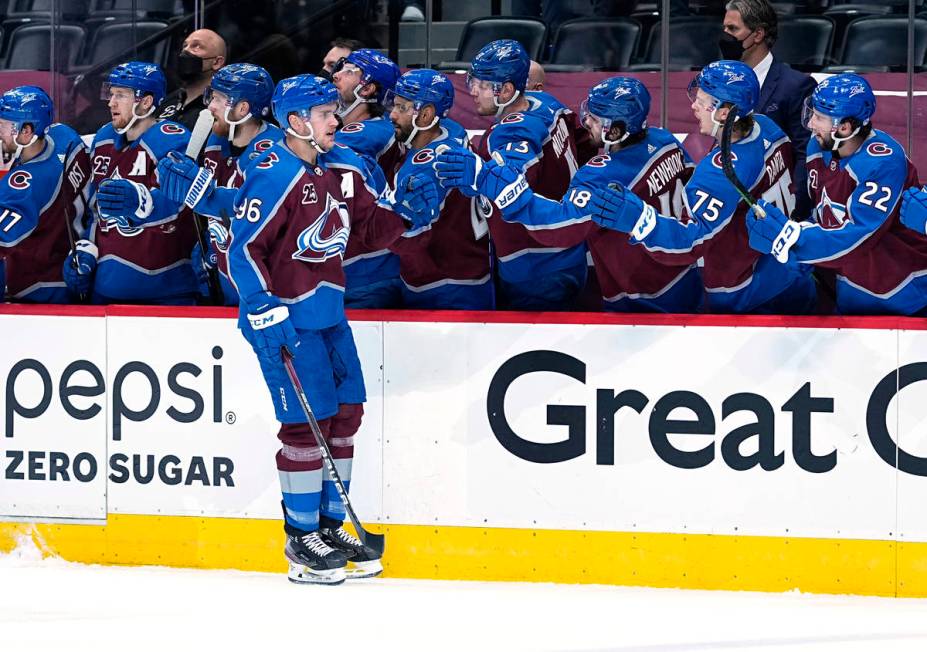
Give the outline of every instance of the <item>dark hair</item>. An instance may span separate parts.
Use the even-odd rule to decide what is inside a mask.
[[[766,32],[765,41],[768,47],[772,48],[778,37],[778,18],[772,5],[766,0],[730,0],[726,6],[726,11],[736,11],[740,14],[745,26],[752,31],[761,28]]]
[[[330,42],[330,47],[334,48],[335,47],[348,49],[352,51],[364,48],[364,43],[356,39],[337,37]]]

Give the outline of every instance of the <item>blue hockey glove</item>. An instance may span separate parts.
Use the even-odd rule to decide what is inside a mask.
[[[469,197],[476,196],[479,192],[481,176],[484,172],[482,159],[476,154],[468,149],[447,147],[438,153],[437,157],[432,165],[443,186],[447,188],[456,188]]]
[[[126,179],[108,179],[101,182],[96,193],[96,200],[100,215],[104,218],[114,220],[118,226],[131,228],[141,226],[145,219],[150,216],[154,208],[154,203],[149,189],[143,185]]]
[[[196,275],[200,293],[205,296],[209,296],[209,272],[217,266],[217,254],[211,239],[207,245],[207,256],[204,257],[199,242],[195,244],[191,252],[191,264]]]
[[[902,201],[900,209],[900,219],[903,225],[921,234],[927,233],[927,187],[918,189],[913,187],[907,189],[902,196]]]
[[[62,270],[63,278],[68,289],[71,293],[80,296],[87,296],[92,286],[94,273],[97,263],[98,250],[94,244],[87,240],[80,240],[75,243],[75,250],[71,251],[64,261]]]
[[[766,218],[758,218],[753,210],[748,210],[745,217],[750,247],[761,253],[773,255],[777,261],[784,264],[788,262],[789,250],[798,240],[801,230],[800,223],[789,220],[779,208],[765,200],[760,200],[756,203],[766,214]]]
[[[198,202],[204,197],[212,193],[216,186],[212,172],[205,167],[201,168],[193,159],[173,151],[159,161],[157,170],[160,187],[170,201],[176,204],[183,204],[194,210]]]
[[[632,192],[627,190],[618,184],[611,184],[605,187],[593,188],[581,187],[578,191],[569,193],[568,198],[577,207],[588,212],[592,220],[601,227],[629,234],[638,240],[644,239],[652,230],[656,224],[656,212],[650,205],[646,204]]]
[[[253,339],[253,347],[261,362],[274,366],[282,364],[281,347],[286,346],[295,356],[295,351],[300,342],[294,327],[290,321],[287,307],[272,295],[263,294],[245,302],[248,307],[247,318],[252,329]]]
[[[441,195],[436,183],[426,175],[416,173],[408,176],[394,193],[392,202],[394,210],[411,223],[413,230],[429,225],[438,217]]]

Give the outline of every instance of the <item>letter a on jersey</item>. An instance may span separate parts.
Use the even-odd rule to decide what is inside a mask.
[[[319,216],[311,225],[301,232],[297,239],[297,251],[291,255],[293,259],[314,263],[319,263],[336,256],[343,256],[350,232],[347,207],[327,193],[325,206]]]
[[[147,156],[145,151],[139,151],[131,169],[127,176],[131,177],[134,176],[144,176],[148,173],[146,171],[147,165],[146,166]]]

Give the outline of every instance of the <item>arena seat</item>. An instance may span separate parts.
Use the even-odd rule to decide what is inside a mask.
[[[50,24],[28,24],[16,28],[11,35],[7,53],[4,59],[4,68],[22,70],[51,70],[52,29]],[[78,25],[56,25],[54,42],[56,65],[54,69],[67,71],[73,68],[77,60],[86,35],[85,29]]]
[[[825,72],[856,71],[905,70],[907,65],[907,44],[908,18],[901,16],[860,17],[848,25],[844,43],[836,64],[825,68]],[[927,53],[927,19],[914,18],[914,65],[919,66],[924,64]]]
[[[717,16],[673,17],[669,23],[669,70],[683,70],[699,68],[722,57],[717,44],[721,31],[721,24]],[[640,63],[629,67],[629,70],[644,71],[659,70],[661,61],[661,38],[662,20],[652,27],[643,59]]]
[[[485,17],[472,20],[465,25],[460,38],[455,60],[450,62],[442,62],[436,67],[440,70],[468,68],[471,60],[481,48],[492,41],[500,39],[514,39],[522,44],[532,59],[539,61],[543,56],[547,38],[547,25],[536,17]]]
[[[546,69],[553,72],[579,69],[592,70],[622,70],[628,66],[636,49],[641,30],[641,24],[629,18],[599,18],[595,19],[583,18],[564,22],[557,31],[554,41],[552,54],[549,63],[544,64]]]
[[[89,64],[99,63],[129,49],[139,42],[165,29],[168,24],[158,21],[131,21],[127,22],[109,22],[101,26],[96,30],[88,47],[82,59],[82,63]],[[134,53],[130,58],[137,60],[150,61],[164,66],[168,52],[170,37],[164,39]]]
[[[778,37],[772,49],[773,54],[777,59],[786,63],[799,70],[808,71],[815,71],[832,62],[829,58],[833,47],[835,24],[831,18],[824,16],[790,15],[779,17]]]

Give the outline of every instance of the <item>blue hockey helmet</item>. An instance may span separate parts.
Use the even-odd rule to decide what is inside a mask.
[[[862,125],[868,124],[876,108],[876,99],[869,83],[861,76],[851,73],[843,73],[828,78],[820,82],[806,102],[806,112],[810,109],[833,119],[834,123],[838,124],[850,119],[856,120]]]
[[[246,63],[235,63],[220,68],[213,76],[209,86],[203,96],[204,103],[208,105],[212,98],[212,92],[217,91],[228,97],[231,107],[242,101],[248,102],[252,116],[263,118],[269,115],[271,99],[274,93],[274,85],[270,74],[262,67]]]
[[[468,87],[471,87],[472,80],[488,81],[493,83],[496,95],[504,82],[511,82],[517,91],[523,92],[525,90],[530,68],[530,58],[525,49],[517,40],[503,39],[491,42],[482,48],[473,59],[471,63],[471,69],[467,78]]]
[[[587,115],[592,114],[602,123],[603,139],[608,146],[621,141],[608,141],[605,136],[613,124],[620,124],[625,132],[621,139],[642,132],[646,127],[646,120],[650,109],[651,97],[643,83],[636,79],[625,77],[611,77],[597,84],[590,89],[587,99],[582,102],[580,109],[581,121],[585,124]]]
[[[699,89],[711,96],[720,103],[729,103],[737,107],[740,116],[745,116],[752,113],[758,101],[760,88],[757,76],[751,67],[744,62],[731,60],[722,60],[713,62],[704,67],[689,85],[688,92],[690,99],[694,101],[696,92]]]
[[[433,69],[414,69],[403,74],[395,84],[392,94],[410,100],[417,112],[430,103],[434,106],[437,117],[442,118],[446,117],[453,104],[455,94],[453,85],[445,75]]]
[[[274,117],[282,128],[288,129],[288,117],[290,113],[296,113],[307,119],[313,107],[333,103],[337,104],[339,97],[338,92],[333,83],[323,78],[308,74],[302,74],[279,81],[275,89],[272,101],[272,109]]]
[[[102,99],[109,99],[109,88],[114,87],[128,88],[135,91],[136,100],[140,99],[145,95],[152,95],[154,100],[153,105],[157,106],[161,103],[166,95],[166,80],[162,69],[154,63],[131,61],[117,66],[112,70],[102,88]]]
[[[351,52],[344,59],[339,61],[334,70],[333,75],[341,70],[346,63],[352,64],[360,69],[361,73],[359,85],[375,82],[378,86],[376,101],[382,104],[386,96],[387,92],[391,90],[402,73],[396,63],[376,50],[370,49],[359,49]]]
[[[0,98],[0,118],[14,123],[17,131],[21,130],[24,124],[31,124],[35,134],[42,137],[53,121],[54,108],[52,100],[42,88],[35,86],[19,86],[6,91]]]

